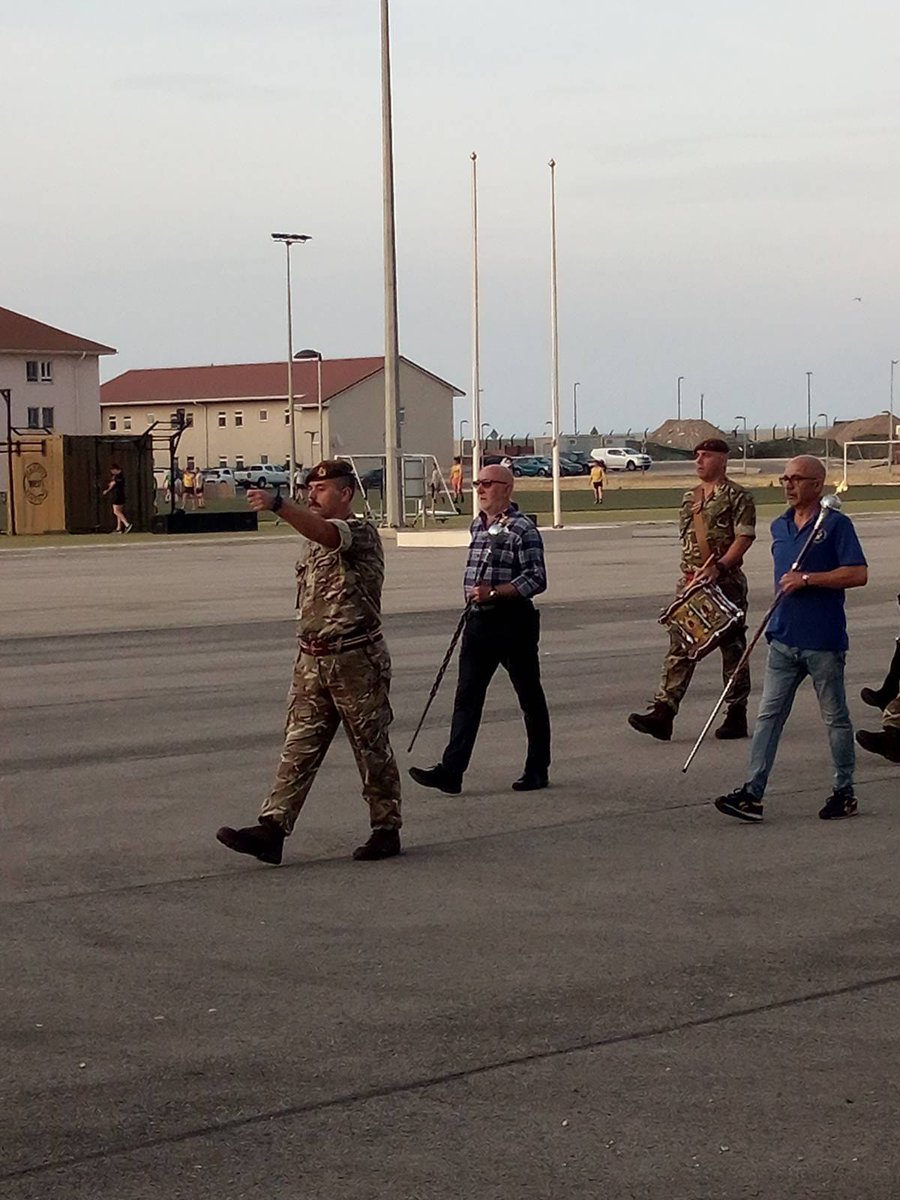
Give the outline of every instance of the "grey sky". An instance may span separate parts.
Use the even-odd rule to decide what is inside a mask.
[[[806,370],[812,370],[814,411],[847,417],[887,407],[890,359],[900,356],[897,209],[900,157],[897,55],[900,11],[887,3],[755,3],[558,0],[554,6],[526,0],[392,0],[402,350],[468,391],[470,366],[469,152],[478,150],[481,182],[484,416],[505,431],[540,433],[549,405],[548,302],[549,156],[558,160],[561,345],[564,412],[577,378],[581,425],[640,429],[673,414],[676,376],[684,375],[685,412],[694,414],[703,389],[709,417],[728,427],[738,412],[762,423],[805,420]],[[277,358],[284,347],[283,251],[269,243],[269,231],[288,227],[314,236],[295,256],[295,340],[332,356],[378,353],[382,339],[378,0],[217,0],[159,0],[152,6],[112,0],[1,0],[0,34],[4,55],[0,188],[1,304],[119,347],[106,375],[132,367]]]

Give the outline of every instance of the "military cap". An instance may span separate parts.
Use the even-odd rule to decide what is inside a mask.
[[[307,478],[308,483],[316,480],[345,479],[356,481],[351,463],[336,459],[322,461],[311,469]]]
[[[725,454],[730,454],[730,449],[727,443],[723,439],[717,438],[707,438],[698,443],[694,448],[694,454],[700,451],[715,452]]]

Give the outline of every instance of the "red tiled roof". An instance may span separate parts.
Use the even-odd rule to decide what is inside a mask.
[[[287,372],[286,361],[249,364],[214,365],[199,367],[132,369],[100,386],[100,404],[176,403],[259,399],[287,401]],[[328,400],[384,369],[384,357],[364,357],[322,361],[322,398]],[[316,360],[300,360],[293,363],[293,385],[295,397],[303,404],[315,405],[317,398]]]
[[[113,348],[71,334],[0,306],[0,353],[87,353],[101,355],[117,353]]]

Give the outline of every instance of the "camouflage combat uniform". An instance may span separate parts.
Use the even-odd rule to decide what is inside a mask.
[[[679,515],[679,527],[681,543],[681,576],[677,591],[683,591],[690,577],[703,566],[704,558],[696,536],[693,516],[695,504],[699,503],[710,551],[720,558],[739,536],[755,537],[755,501],[750,492],[726,478],[707,499],[700,490],[690,489],[684,495]],[[661,682],[653,701],[668,705],[676,714],[697,664],[689,659],[680,640],[673,631],[670,635],[670,649],[664,661]],[[723,685],[737,665],[746,647],[746,625],[741,625],[729,634],[720,645],[723,665]],[[717,583],[723,593],[746,613],[748,601],[747,579],[739,567],[719,576]],[[746,706],[751,686],[749,667],[745,667],[736,678],[728,698],[729,707]]]
[[[373,829],[400,829],[400,777],[387,732],[393,716],[389,700],[391,664],[380,630],[381,595],[384,575],[384,556],[379,534],[371,523],[353,518],[333,521],[341,533],[341,544],[335,551],[309,540],[297,565],[297,609],[299,647],[290,691],[284,742],[276,782],[259,816],[274,820],[289,834],[338,727],[342,722],[357,763]]]

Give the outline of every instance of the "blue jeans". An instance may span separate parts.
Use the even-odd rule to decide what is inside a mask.
[[[806,676],[812,679],[827,732],[834,770],[834,789],[852,788],[855,763],[854,736],[847,706],[844,682],[845,651],[811,651],[787,646],[773,640],[769,646],[763,689],[750,752],[749,779],[745,787],[757,800],[763,798],[776,755],[782,730],[791,710],[796,692]]]

